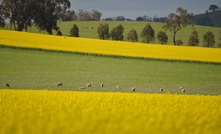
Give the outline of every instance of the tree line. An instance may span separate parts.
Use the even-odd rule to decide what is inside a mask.
[[[186,9],[180,7],[176,9],[176,13],[170,13],[166,18],[163,27],[164,30],[160,31],[157,33],[157,37],[155,37],[155,31],[152,26],[148,23],[144,26],[140,34],[143,43],[154,43],[156,38],[160,44],[167,44],[168,40],[168,37],[165,31],[169,31],[172,32],[173,37],[173,44],[176,45],[182,45],[184,44],[182,40],[176,39],[177,34],[182,28],[186,27],[190,24],[190,20],[193,15],[191,14],[193,13],[188,13]],[[124,39],[124,29],[123,25],[120,24],[109,30],[109,26],[108,23],[102,23],[98,26],[97,30],[98,36],[101,39],[105,40],[110,39],[119,41],[123,41]],[[203,35],[203,46],[206,47],[214,47],[215,45],[215,35],[210,30]],[[191,34],[190,36],[187,44],[190,46],[199,46],[199,42],[198,32],[193,28],[194,29]],[[128,33],[126,37],[128,41],[134,42],[138,42],[139,35],[135,29],[131,29]],[[79,29],[75,23],[70,31],[70,35],[75,37],[79,37]],[[220,32],[219,38],[220,44],[217,46],[221,47],[221,30]]]

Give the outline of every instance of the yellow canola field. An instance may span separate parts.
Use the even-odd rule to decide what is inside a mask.
[[[0,43],[1,45],[31,48],[50,50],[56,50],[61,51],[76,52],[94,54],[108,55],[119,56],[133,57],[146,58],[160,59],[175,60],[197,61],[204,62],[208,62],[221,63],[221,49],[215,48],[192,47],[184,46],[161,45],[137,43],[125,42],[106,40],[92,39],[80,38],[52,36],[50,35],[37,34],[22,32],[10,31],[4,30],[0,30]]]
[[[221,96],[186,95],[158,94],[125,93],[85,92],[60,91],[36,90],[8,90],[0,90],[0,133],[3,134],[23,133],[28,134],[49,134],[64,134],[68,133],[85,134],[145,134],[150,133],[159,134],[163,133],[174,134],[221,134]]]

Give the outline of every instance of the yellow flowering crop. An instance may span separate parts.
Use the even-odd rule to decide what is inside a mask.
[[[92,39],[80,38],[52,36],[48,35],[28,33],[22,32],[11,31],[1,30],[0,33],[0,44],[3,45],[21,47],[41,49],[50,50],[66,51],[73,52],[77,52],[95,54],[107,55],[122,56],[130,57],[149,58],[158,59],[179,60],[196,61],[221,63],[221,49],[213,48],[192,47],[184,46],[160,45],[146,44],[140,43],[136,43],[105,40]]]
[[[73,133],[82,134],[86,133],[105,134],[145,134],[149,133],[188,134],[188,133],[195,134],[221,134],[221,96],[186,95],[158,94],[125,93],[85,92],[58,91],[38,90],[4,90],[0,90],[0,134],[24,133],[31,134],[31,133],[40,134],[46,133],[57,134]]]

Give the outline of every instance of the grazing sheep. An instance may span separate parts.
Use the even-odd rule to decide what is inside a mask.
[[[181,89],[183,89],[182,85],[180,88]]]
[[[63,84],[64,83],[60,82],[56,85],[59,86],[63,86]]]
[[[185,93],[185,89],[182,89],[182,92]]]
[[[118,89],[120,89],[120,86],[118,85],[115,87]]]
[[[91,84],[89,83],[85,86],[87,87],[91,87]]]
[[[101,87],[104,87],[104,85],[105,84],[101,83]]]
[[[79,90],[86,89],[86,87],[80,87]]]
[[[135,88],[133,86],[132,91],[135,92]]]
[[[163,88],[160,88],[160,91],[163,92]]]
[[[10,84],[8,83],[5,84],[6,87],[10,87]]]

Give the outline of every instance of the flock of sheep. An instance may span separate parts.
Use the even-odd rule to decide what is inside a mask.
[[[79,90],[81,90],[91,87],[92,85],[93,84],[89,83],[87,84],[85,85],[87,86],[80,87]],[[59,86],[63,86],[63,84],[64,83],[60,82],[56,85],[59,87]],[[184,93],[185,93],[185,89],[182,87],[180,87],[181,91]],[[5,86],[9,88],[11,87],[9,83],[6,83]],[[134,87],[130,90],[133,92],[137,91],[136,90],[136,88]],[[160,88],[160,92],[164,92],[164,89],[162,88]],[[116,89],[120,89],[120,86],[118,85],[117,84]],[[102,83],[99,85],[102,87],[104,87],[104,84]]]

